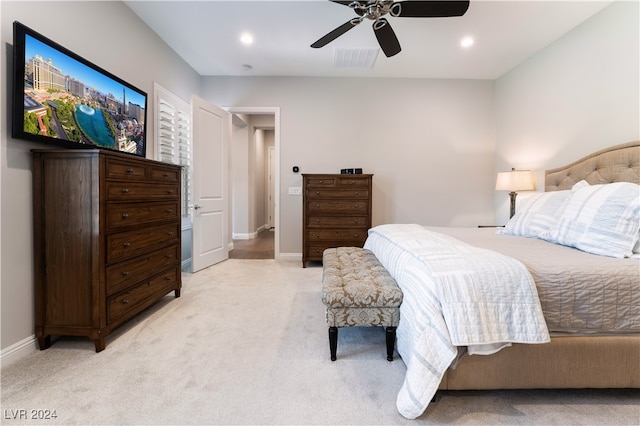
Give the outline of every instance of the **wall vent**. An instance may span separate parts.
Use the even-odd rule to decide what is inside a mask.
[[[342,48],[336,48],[334,51],[334,68],[372,68],[380,50],[379,48],[362,48],[358,49]]]

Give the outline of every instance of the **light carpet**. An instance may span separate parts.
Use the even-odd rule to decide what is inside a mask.
[[[382,328],[340,328],[337,362],[330,362],[327,331],[320,295],[322,268],[316,267],[302,268],[299,262],[231,259],[195,274],[184,274],[182,296],[176,300],[172,294],[117,330],[109,337],[105,351],[95,354],[93,343],[84,338],[62,338],[45,351],[35,352],[2,370],[2,424],[285,424],[289,425],[316,424],[572,424],[577,425],[638,424],[640,420],[640,394],[638,390],[569,390],[442,392],[421,417],[411,422],[398,414],[394,403],[406,369],[399,356],[392,362],[386,361],[385,336]],[[55,410],[56,418],[48,420],[14,418],[25,409],[29,418],[33,410]]]

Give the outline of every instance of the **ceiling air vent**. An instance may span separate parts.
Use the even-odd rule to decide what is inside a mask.
[[[334,52],[334,68],[372,68],[374,64],[380,49],[378,48],[354,49],[340,48],[336,48]]]

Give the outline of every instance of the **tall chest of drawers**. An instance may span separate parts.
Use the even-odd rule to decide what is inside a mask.
[[[372,199],[372,183],[373,175],[367,174],[303,174],[303,252],[302,261],[305,268],[308,261],[321,261],[325,249],[343,246],[353,246],[362,247],[367,237],[367,232],[371,225]]]
[[[172,291],[179,298],[181,286],[181,167],[119,153],[96,150],[33,150],[33,172],[35,312],[35,332],[41,350],[50,347],[52,335],[86,336],[93,340],[97,353],[105,348],[105,339],[112,330],[153,304]]]

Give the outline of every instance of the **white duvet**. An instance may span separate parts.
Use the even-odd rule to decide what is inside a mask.
[[[448,236],[428,230],[422,226],[413,224],[391,224],[371,228],[364,247],[372,251],[397,282],[403,292],[403,302],[400,308],[400,323],[397,330],[397,349],[407,367],[405,379],[397,397],[397,408],[404,417],[414,419],[422,414],[435,393],[444,374],[458,354],[458,347],[467,347],[470,354],[491,354],[512,343],[546,343],[550,340],[533,279],[524,266],[519,261],[493,251],[475,247]]]

